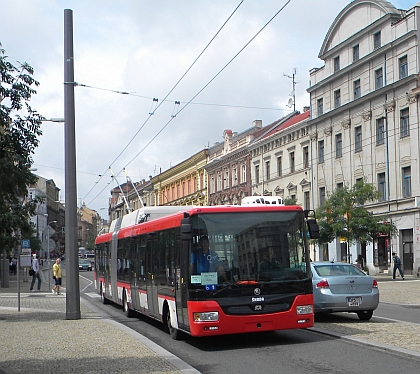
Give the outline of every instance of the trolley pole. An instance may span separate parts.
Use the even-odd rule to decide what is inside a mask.
[[[65,241],[67,257],[66,266],[66,319],[73,320],[81,318],[80,305],[80,295],[78,269],[77,234],[77,195],[76,172],[75,120],[74,79],[73,26],[73,14],[71,9],[64,9],[64,87],[65,109],[65,208]]]

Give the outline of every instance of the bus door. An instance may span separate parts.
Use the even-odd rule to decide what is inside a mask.
[[[150,315],[157,317],[159,316],[158,301],[158,291],[157,293],[158,286],[156,282],[156,277],[159,271],[157,259],[159,258],[158,253],[158,237],[155,233],[148,234],[147,243],[147,251],[146,249],[147,257],[146,259],[147,263],[146,282],[147,294],[148,306]]]
[[[108,298],[112,299],[113,302],[118,302],[117,281],[117,256],[118,236],[118,232],[114,232],[112,236],[111,244],[109,261],[108,270],[108,275],[107,292]],[[111,291],[112,297],[109,297]],[[112,285],[109,287],[109,283]]]
[[[181,241],[179,236],[176,241],[175,256],[175,261],[174,276],[176,304],[178,323],[179,326],[188,331],[190,330],[189,326],[187,305],[188,295],[188,289],[189,263],[190,263],[188,254],[190,241]]]

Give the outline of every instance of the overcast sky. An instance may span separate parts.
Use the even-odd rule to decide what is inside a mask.
[[[118,185],[108,170],[110,165],[118,183],[125,182],[124,167],[133,181],[149,178],[176,165],[206,147],[221,141],[224,129],[241,132],[249,128],[254,120],[261,119],[264,126],[292,112],[287,105],[292,91],[292,75],[296,68],[296,110],[309,105],[309,69],[324,66],[318,55],[325,36],[332,22],[350,0],[290,0],[244,0],[165,0],[0,0],[0,41],[10,63],[27,62],[35,69],[34,77],[41,83],[30,105],[46,118],[64,117],[64,8],[73,10],[75,80],[79,85],[75,87],[78,203],[83,202],[106,218],[110,190]],[[64,124],[45,122],[42,126],[43,135],[34,157],[35,174],[53,180],[61,190],[61,200],[65,199],[64,162]],[[391,3],[399,9],[406,9],[415,4],[415,0],[395,0]],[[191,69],[163,102],[165,98],[214,36],[215,38]],[[155,109],[153,98],[158,99],[158,107],[153,116],[148,115]],[[283,6],[282,12],[269,22]],[[267,22],[266,27],[250,42]],[[226,21],[226,25],[216,34]]]

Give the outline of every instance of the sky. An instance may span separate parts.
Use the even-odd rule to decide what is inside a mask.
[[[0,42],[10,63],[27,62],[34,68],[34,78],[40,83],[29,105],[47,119],[64,117],[64,9],[72,9],[73,25],[75,96],[76,156],[78,205],[85,204],[106,219],[111,189],[126,181],[124,170],[133,182],[148,179],[178,164],[203,149],[223,140],[223,132],[228,129],[239,133],[251,127],[254,120],[263,120],[263,127],[290,113],[293,109],[287,105],[294,89],[291,76],[295,75],[295,104],[298,111],[309,105],[309,70],[324,66],[318,55],[326,34],[335,18],[350,1],[344,0],[169,0],[0,0]],[[40,143],[33,156],[35,173],[47,179],[53,179],[60,191],[60,200],[65,200],[64,139],[64,123],[42,122]],[[391,4],[400,9],[407,9],[416,4],[415,0],[392,0]]]

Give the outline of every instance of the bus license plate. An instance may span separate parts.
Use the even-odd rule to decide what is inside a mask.
[[[361,298],[359,297],[349,297],[347,298],[348,306],[360,306],[361,300]]]

